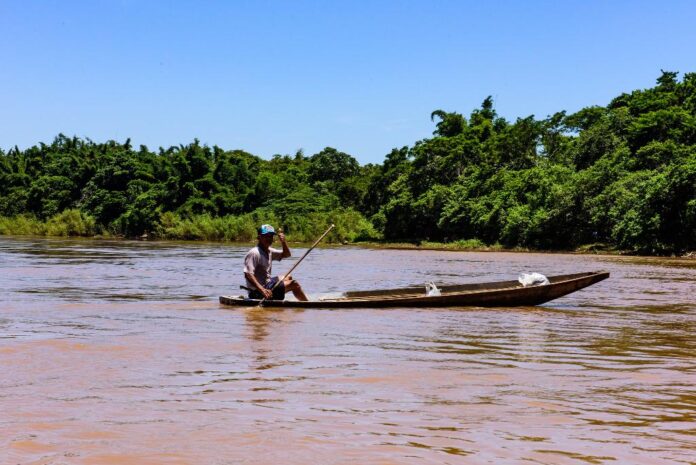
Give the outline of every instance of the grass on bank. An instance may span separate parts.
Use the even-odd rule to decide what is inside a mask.
[[[97,226],[94,218],[79,211],[80,210],[71,209],[59,213],[44,221],[30,215],[19,215],[12,217],[0,217],[0,235],[6,235],[51,236],[80,236],[93,237],[101,232]]]
[[[188,218],[183,218],[174,213],[168,212],[161,215],[159,223],[153,232],[154,237],[164,239],[246,242],[254,241],[257,234],[256,229],[260,223],[269,223],[284,230],[289,241],[298,242],[313,242],[333,223],[335,227],[327,237],[326,242],[336,243],[351,242],[362,240],[380,240],[380,236],[371,223],[356,211],[349,209],[341,209],[326,213],[311,213],[304,215],[290,216],[282,220],[271,212],[255,212],[238,216],[213,217],[209,215],[199,215]]]
[[[515,250],[524,250],[522,249],[509,249],[498,243],[490,245],[478,239],[468,239],[449,242],[435,242],[431,241],[409,242],[390,242],[360,241],[357,245],[369,246],[381,248],[406,249],[446,250],[477,251],[492,251]]]
[[[360,241],[378,240],[382,239],[372,224],[359,213],[351,209],[338,209],[329,212],[290,216],[282,220],[270,211],[257,211],[247,214],[236,216],[213,217],[209,215],[198,215],[186,218],[171,212],[161,214],[153,229],[147,232],[147,237],[152,239],[214,241],[233,242],[250,242],[256,239],[256,229],[260,223],[269,223],[284,229],[288,240],[295,242],[313,242],[333,223],[335,227],[327,237],[326,242],[341,243]],[[19,215],[12,217],[0,217],[0,235],[51,236],[65,237],[72,236],[92,237],[96,236],[123,237],[117,226],[105,227],[97,224],[95,218],[76,209],[70,209],[49,218],[45,221],[30,215]]]

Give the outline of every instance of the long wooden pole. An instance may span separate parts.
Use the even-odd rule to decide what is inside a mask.
[[[290,275],[299,265],[306,257],[336,225],[332,224],[314,243],[303,255],[291,268],[283,277]],[[281,280],[279,278],[275,285],[271,288],[271,292],[280,284]],[[265,296],[258,302],[260,307],[266,299]]]

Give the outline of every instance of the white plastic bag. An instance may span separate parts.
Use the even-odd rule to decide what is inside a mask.
[[[441,295],[441,291],[437,288],[434,282],[429,282],[425,284],[426,291],[426,295],[429,296],[439,296]]]
[[[531,273],[523,273],[518,277],[518,281],[525,287],[537,285],[546,285],[550,284],[549,280],[542,274],[535,272]]]

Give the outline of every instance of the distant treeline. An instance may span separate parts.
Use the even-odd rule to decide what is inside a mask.
[[[194,143],[152,152],[146,147],[111,141],[102,143],[59,135],[51,144],[0,152],[0,228],[0,234],[113,235],[222,240],[253,240],[255,226],[262,221],[286,227],[292,240],[313,240],[331,222],[337,223],[333,241],[357,240],[468,242],[540,249],[573,249],[586,244],[650,254],[677,253],[696,249],[696,73],[687,73],[680,82],[676,72],[662,72],[655,87],[621,94],[604,107],[591,106],[569,115],[562,111],[539,121],[532,116],[509,122],[497,115],[490,96],[467,117],[456,112],[434,111],[430,117],[436,123],[433,137],[390,152],[382,164],[360,165],[353,156],[329,147],[316,154],[276,155],[269,161],[240,150],[229,151]]]

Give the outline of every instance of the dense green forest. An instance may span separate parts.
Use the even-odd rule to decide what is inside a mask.
[[[0,234],[113,235],[222,240],[253,240],[255,226],[262,221],[285,226],[290,240],[311,240],[334,221],[337,225],[332,241],[370,240],[488,244],[539,249],[570,249],[590,245],[647,254],[680,253],[696,249],[696,73],[686,73],[680,81],[676,72],[662,72],[655,87],[619,95],[605,106],[590,106],[570,115],[562,111],[541,120],[531,116],[510,122],[497,115],[491,96],[468,115],[437,110],[432,113],[434,136],[389,152],[382,164],[360,165],[353,156],[329,147],[316,154],[275,155],[270,161],[246,152],[193,143],[152,152],[146,146],[132,147],[130,141],[101,143],[60,135],[49,145],[43,143],[24,150],[0,151]]]

